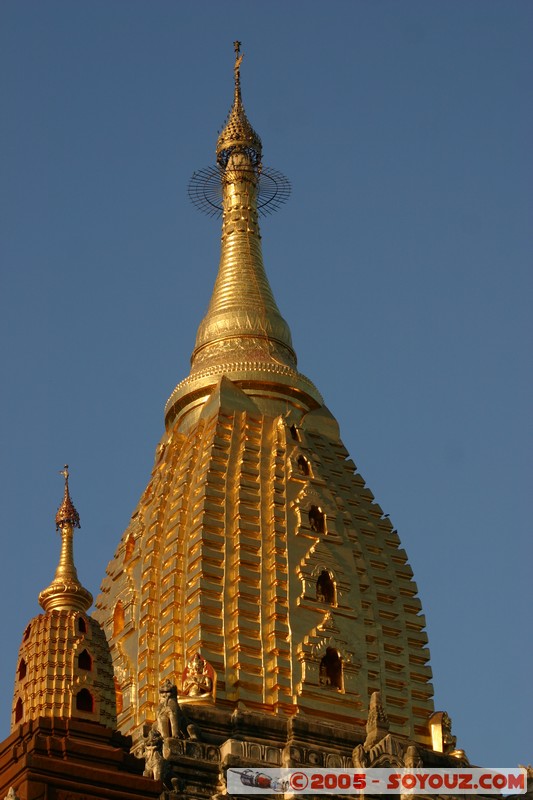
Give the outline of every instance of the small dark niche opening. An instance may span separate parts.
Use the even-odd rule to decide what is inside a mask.
[[[31,630],[31,624],[32,623],[28,624],[24,632],[23,639],[25,641],[29,638]]]
[[[24,658],[23,657],[20,661],[18,668],[18,679],[22,681],[25,677],[27,673],[27,666]]]
[[[306,476],[310,476],[310,468],[308,460],[302,455],[300,455],[297,460],[297,464],[298,470],[302,475]]]
[[[342,690],[343,686],[342,679],[342,660],[337,651],[333,648],[327,648],[325,656],[321,659],[319,670],[319,682],[321,686],[327,686]]]
[[[87,624],[84,618],[79,616],[78,621],[78,629],[80,633],[86,633],[87,631]]]
[[[92,713],[94,710],[94,700],[92,695],[87,689],[83,688],[77,693],[76,698],[76,709],[80,711]]]
[[[318,577],[316,587],[316,597],[317,601],[329,604],[330,605],[335,605],[336,599],[336,595],[335,584],[329,571],[324,569]]]
[[[15,706],[15,722],[19,722],[22,719],[23,715],[23,703],[20,697],[18,699]]]
[[[309,521],[310,526],[312,530],[318,533],[325,533],[326,531],[325,515],[321,509],[318,506],[312,505],[308,513]]]
[[[78,667],[84,670],[91,671],[93,662],[92,658],[85,648],[78,656]]]
[[[292,439],[296,441],[300,441],[300,436],[297,428],[296,425],[292,424],[289,429],[291,434]]]

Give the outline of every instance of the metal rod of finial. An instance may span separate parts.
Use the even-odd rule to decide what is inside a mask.
[[[243,58],[244,54],[240,54],[241,42],[236,40],[233,44],[236,57],[235,61],[234,70],[236,90],[240,85],[240,68]]]

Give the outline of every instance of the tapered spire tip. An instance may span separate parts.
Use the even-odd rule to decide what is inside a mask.
[[[74,527],[80,528],[80,517],[71,499],[69,489],[69,468],[66,464],[60,473],[64,478],[64,494],[62,502],[57,511],[55,520],[56,524],[56,530],[59,530],[64,523],[69,523]]]
[[[59,561],[54,578],[51,584],[39,594],[39,602],[45,611],[50,611],[58,609],[85,611],[90,607],[93,598],[90,592],[82,586],[78,578],[73,555],[73,537],[74,529],[80,527],[80,520],[79,515],[70,497],[69,486],[69,470],[67,464],[60,472],[64,479],[64,493],[62,502],[58,509],[55,520],[56,524],[56,530],[61,530],[61,551]]]
[[[218,138],[216,150],[218,164],[224,169],[233,153],[245,152],[249,157],[254,167],[260,171],[261,166],[262,148],[261,139],[251,125],[246,115],[242,101],[240,78],[240,69],[244,55],[241,51],[241,41],[234,41],[235,54],[234,75],[234,101],[225,125]]]

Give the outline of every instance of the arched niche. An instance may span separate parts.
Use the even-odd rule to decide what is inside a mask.
[[[85,648],[78,656],[78,667],[83,670],[90,671],[92,670],[93,660],[91,656]]]
[[[293,424],[289,427],[290,435],[291,433],[291,438],[295,441],[300,441],[300,436],[297,428],[295,424]]]
[[[343,674],[342,659],[336,648],[328,647],[325,654],[321,660],[319,670],[319,682],[321,686],[334,688],[340,691],[343,691]]]
[[[324,513],[320,507],[315,505],[311,505],[308,514],[310,529],[318,533],[325,534],[326,532],[326,518]]]
[[[333,606],[336,605],[336,588],[335,583],[331,574],[328,570],[323,569],[317,579],[316,586],[316,597],[317,601],[328,604]]]
[[[296,462],[298,471],[301,475],[306,476],[310,476],[310,465],[308,459],[304,455],[300,454],[298,457]]]
[[[15,706],[15,723],[19,722],[22,719],[23,715],[23,703],[21,698],[18,698],[18,699]]]
[[[84,712],[93,713],[94,709],[94,699],[91,693],[87,688],[82,688],[76,695],[76,709]]]

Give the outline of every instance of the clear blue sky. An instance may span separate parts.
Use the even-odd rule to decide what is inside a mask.
[[[531,643],[531,392],[533,57],[533,3],[513,0],[296,2],[33,1],[5,0],[0,4],[1,144],[1,339],[3,346],[1,435],[2,557],[0,564],[2,619],[0,737],[7,734],[17,650],[26,622],[39,611],[36,594],[50,582],[59,555],[53,517],[62,495],[61,466],[70,463],[72,495],[83,521],[75,546],[80,577],[94,595],[149,475],[155,446],[163,430],[163,406],[174,385],[186,375],[196,328],[208,302],[218,261],[219,223],[201,216],[187,201],[186,185],[192,171],[214,162],[214,145],[232,99],[233,39],[244,42],[243,89],[248,116],[264,140],[264,162],[288,174],[294,187],[290,204],[263,224],[265,263],[282,312],[290,324],[302,371],[316,383],[340,423],[343,440],[380,504],[396,525],[414,570],[428,626],[437,708],[450,712],[459,744],[474,762],[496,767],[532,762]]]

